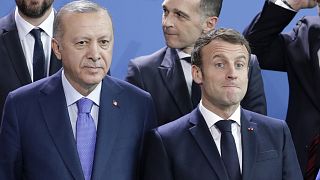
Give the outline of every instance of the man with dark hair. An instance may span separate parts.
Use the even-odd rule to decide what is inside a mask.
[[[0,117],[2,116],[2,112],[5,100],[9,92],[20,87],[57,72],[61,68],[61,64],[57,59],[51,49],[51,42],[54,17],[55,13],[52,6],[54,0],[16,0],[16,7],[15,11],[0,19],[0,55],[1,59],[0,64]],[[40,52],[40,56],[39,54],[34,52]]]
[[[130,61],[126,80],[131,83],[145,90],[151,94],[153,98],[157,112],[159,125],[167,123],[188,113],[198,105],[201,93],[197,84],[193,82],[191,72],[190,55],[195,42],[200,36],[203,33],[214,29],[218,20],[222,4],[222,0],[191,0],[187,1],[181,0],[164,0],[162,5],[163,9],[162,25],[165,41],[167,46],[150,55],[139,57]],[[266,103],[260,69],[255,57],[253,57],[250,65],[249,78],[249,89],[247,94],[242,103],[243,107],[259,113],[266,114]]]
[[[111,65],[114,40],[112,20],[107,10],[90,1],[81,0],[71,2],[62,7],[58,13],[54,25],[54,38],[52,42],[52,47],[56,56],[62,63],[63,69],[51,76],[20,88],[9,93],[4,109],[0,132],[0,180],[19,180],[23,179],[38,180],[99,180],[103,179],[120,180],[140,180],[139,176],[142,152],[144,133],[154,127],[156,123],[153,103],[150,94],[128,83],[106,75]]]
[[[262,10],[253,20],[244,33],[252,48],[253,53],[258,56],[262,69],[281,71],[287,72],[289,85],[289,97],[286,121],[290,129],[300,165],[306,179],[310,179],[314,180],[320,168],[320,70],[319,66],[320,54],[320,15],[303,17],[298,23],[296,27],[289,33],[282,33],[283,29],[289,24],[300,9],[309,8],[314,8],[320,2],[317,0],[277,0],[274,2],[266,1]]]
[[[200,102],[198,107],[190,113],[174,121],[154,129],[148,136],[145,145],[144,180],[263,180],[303,180],[289,130],[285,122],[243,109],[240,103],[247,92],[250,49],[248,43],[241,34],[231,29],[219,29],[202,36],[196,43],[192,55],[192,74],[194,81],[200,84],[202,93]]]

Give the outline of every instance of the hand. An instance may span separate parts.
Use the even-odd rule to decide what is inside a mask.
[[[286,0],[290,5],[293,9],[297,11],[301,9],[312,8],[316,6],[320,1],[320,0]]]

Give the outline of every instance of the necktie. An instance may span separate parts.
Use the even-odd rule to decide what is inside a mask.
[[[35,40],[33,56],[33,81],[36,81],[44,77],[45,77],[45,57],[43,49],[43,47],[41,39],[41,29],[34,29],[30,31],[31,35],[33,36]]]
[[[314,180],[316,177],[319,170],[319,167],[316,167],[317,160],[319,160],[319,157],[316,156],[320,156],[318,153],[319,153],[320,143],[320,134],[319,134],[314,137],[312,142],[308,150],[308,155],[307,168],[305,178],[305,180]]]
[[[201,97],[201,89],[199,85],[200,84],[195,83],[197,82],[192,81],[191,92],[191,100],[193,108],[196,108],[200,101]],[[186,58],[182,58],[186,61],[191,64],[191,57],[184,57]]]
[[[235,143],[231,130],[231,124],[235,121],[229,120],[221,120],[215,123],[216,127],[217,126],[221,133],[221,142],[220,140],[221,146],[221,156],[229,176],[230,180],[241,180],[241,176],[239,162]]]
[[[78,153],[82,168],[84,176],[85,176],[85,180],[90,180],[91,176],[92,169],[94,156],[96,137],[96,130],[93,118],[90,114],[93,103],[92,101],[86,98],[83,98],[77,101],[78,113],[77,121],[76,126],[76,137],[77,147]]]

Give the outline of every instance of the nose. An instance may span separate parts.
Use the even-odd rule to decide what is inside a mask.
[[[174,21],[172,16],[170,15],[172,14],[166,14],[168,15],[163,15],[162,20],[162,24],[164,28],[174,27]]]
[[[88,58],[92,60],[93,61],[97,61],[101,59],[100,50],[101,52],[101,50],[98,43],[92,43],[90,46],[89,50],[88,48]]]
[[[229,79],[233,80],[236,79],[237,79],[237,75],[236,68],[233,66],[229,66],[227,72],[226,78]]]

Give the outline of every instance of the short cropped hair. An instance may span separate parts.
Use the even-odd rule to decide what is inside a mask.
[[[221,11],[222,5],[223,0],[200,0],[200,9],[202,13],[202,17],[207,18],[205,17],[210,17],[215,16],[219,17]]]
[[[215,40],[221,40],[229,43],[236,44],[244,45],[248,52],[248,56],[250,60],[250,58],[251,50],[248,42],[241,33],[232,29],[220,28],[220,29],[209,31],[209,32],[202,35],[195,43],[194,48],[191,55],[192,64],[196,65],[196,66],[200,67],[202,66],[201,53],[201,49],[205,46],[211,42]]]
[[[54,38],[61,37],[63,36],[62,19],[63,15],[67,13],[90,13],[102,11],[106,13],[107,17],[109,17],[111,20],[111,17],[109,13],[106,9],[95,3],[91,1],[85,0],[79,0],[77,1],[73,1],[63,6],[58,12],[55,18],[53,26],[53,36]]]

